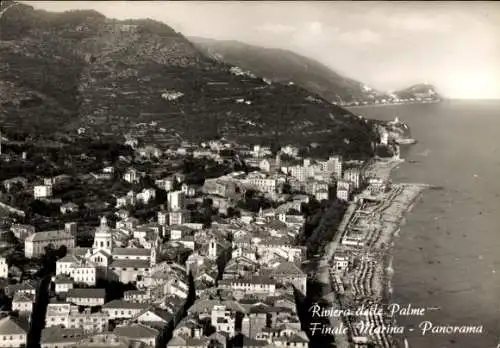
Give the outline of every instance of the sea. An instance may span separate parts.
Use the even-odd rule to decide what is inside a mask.
[[[426,191],[407,215],[396,240],[393,257],[392,302],[404,307],[424,308],[423,316],[397,316],[397,323],[405,326],[405,332],[411,348],[495,348],[500,341],[500,101],[484,101],[452,100],[434,104],[422,104],[364,107],[352,109],[354,113],[373,118],[388,120],[398,117],[409,125],[413,136],[419,143],[403,148],[400,154],[407,160],[391,174],[394,182],[414,182],[435,185],[437,189]],[[445,326],[475,327],[475,333],[446,333]],[[429,322],[435,330],[422,331],[422,322]]]

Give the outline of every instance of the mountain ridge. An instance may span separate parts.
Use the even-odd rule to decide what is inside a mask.
[[[416,98],[415,93],[419,93],[416,88],[412,93],[411,88],[418,85],[411,86],[391,93],[386,93],[370,87],[364,83],[342,75],[331,68],[311,58],[286,49],[261,47],[233,40],[220,40],[198,37],[188,37],[198,48],[215,58],[240,67],[254,73],[258,76],[266,77],[275,82],[285,83],[293,82],[333,103],[340,105],[348,105],[390,103],[396,102],[400,99],[407,99]],[[431,95],[439,96],[434,87],[426,84],[435,92]]]
[[[240,66],[275,82],[287,83],[291,81],[321,96],[331,102],[348,102],[354,99],[365,99],[380,92],[374,90],[370,92],[365,89],[365,84],[342,75],[318,61],[289,50],[278,48],[267,48],[232,40],[217,40],[191,36],[187,38],[198,47],[209,54],[233,65]]]

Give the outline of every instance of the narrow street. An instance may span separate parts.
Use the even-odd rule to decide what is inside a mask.
[[[27,344],[27,348],[39,348],[40,346],[41,331],[45,326],[45,318],[48,304],[49,300],[49,289],[51,282],[51,274],[44,276],[37,290],[35,302],[33,311],[31,319],[30,330],[28,334]]]

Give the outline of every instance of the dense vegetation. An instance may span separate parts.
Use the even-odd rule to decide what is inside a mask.
[[[314,200],[307,204],[303,204],[303,212],[306,217],[306,221],[302,232],[297,238],[297,243],[301,245],[305,245],[307,248],[308,257],[310,258],[316,254],[321,253],[326,245],[332,240],[337,231],[337,227],[340,223],[347,208],[347,203],[335,199],[334,200],[318,202]]]

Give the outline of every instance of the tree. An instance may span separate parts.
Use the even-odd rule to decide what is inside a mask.
[[[284,194],[291,194],[292,192],[292,188],[290,184],[288,183],[283,183],[282,188],[283,195]]]

